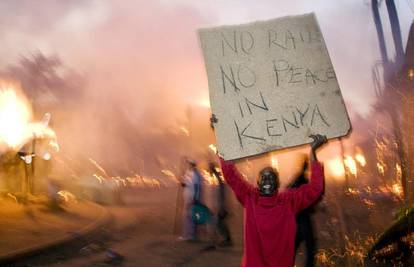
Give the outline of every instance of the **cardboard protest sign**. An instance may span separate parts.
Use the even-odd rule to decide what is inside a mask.
[[[248,24],[204,29],[199,30],[199,34],[207,71],[212,112],[218,119],[215,128],[219,152],[226,160],[235,159],[308,143],[312,141],[308,136],[312,134],[322,134],[330,138],[345,136],[350,130],[351,126],[333,67],[320,29],[314,14],[297,15]]]

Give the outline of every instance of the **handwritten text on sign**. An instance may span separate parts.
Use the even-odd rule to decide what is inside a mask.
[[[323,134],[330,138],[346,135],[350,129],[350,124],[334,70],[315,16],[310,14],[242,25],[203,29],[199,31],[208,77],[211,107],[218,120],[215,126],[219,151],[225,159],[236,159],[269,151],[308,143],[312,140],[308,136],[315,133]]]

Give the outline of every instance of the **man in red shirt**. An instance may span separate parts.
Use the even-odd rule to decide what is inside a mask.
[[[311,144],[311,181],[307,184],[295,189],[289,189],[282,192],[278,192],[279,183],[277,171],[270,167],[265,168],[260,172],[257,187],[255,187],[243,179],[233,163],[220,159],[223,174],[225,179],[234,192],[238,200],[244,206],[244,254],[242,264],[243,267],[290,267],[294,266],[294,255],[296,227],[296,214],[316,201],[322,194],[324,187],[324,175],[322,165],[317,161],[315,151],[327,141],[326,137],[321,135],[312,135],[313,141]]]

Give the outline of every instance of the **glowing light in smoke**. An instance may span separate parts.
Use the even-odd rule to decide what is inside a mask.
[[[167,169],[165,169],[161,170],[162,173],[168,177],[173,181],[176,182],[180,182],[176,176],[173,172]]]
[[[271,164],[272,168],[276,169],[277,171],[279,167],[278,160],[276,157],[277,156],[272,155],[271,158]]]
[[[198,104],[203,107],[210,108],[210,102],[208,98],[206,98],[201,100],[200,100]]]
[[[396,195],[400,197],[403,195],[403,190],[401,184],[397,183],[394,183],[391,188],[391,191]]]
[[[354,195],[358,195],[360,193],[358,189],[350,188],[347,189],[349,194]]]
[[[58,144],[56,139],[53,139],[49,141],[49,145],[54,149],[56,150],[54,151],[59,151],[60,147],[59,148],[59,144]]]
[[[396,164],[396,172],[397,178],[401,178],[402,174],[401,166],[397,163]]]
[[[43,159],[47,161],[51,159],[51,154],[49,152],[45,152],[43,155]]]
[[[17,197],[11,193],[7,193],[6,196],[7,197],[8,197],[14,200],[16,204],[17,203],[18,203]]]
[[[357,154],[356,156],[355,154],[355,159],[363,168],[366,164],[366,160],[365,157],[361,154]]]
[[[105,179],[105,178],[100,175],[96,174],[91,175],[98,180],[100,184],[101,183],[102,184]]]
[[[189,136],[189,132],[187,128],[183,127],[180,127],[181,132],[182,132],[187,136]]]
[[[327,163],[326,163],[328,171],[336,178],[344,179],[345,172],[343,163],[341,159],[341,158],[338,157],[327,161]]]
[[[52,129],[47,126],[46,126],[41,123],[36,123],[38,122],[34,123],[30,123],[28,126],[29,133],[31,133],[32,137],[43,138],[50,138],[51,140],[52,141],[48,143],[54,143],[53,146],[57,151],[59,148],[57,144],[56,138],[56,134],[55,133]]]
[[[350,156],[345,156],[344,161],[345,166],[346,166],[350,173],[354,175],[355,176],[357,176],[357,168],[355,160]]]
[[[363,199],[363,201],[369,208],[373,208],[375,205],[375,203],[371,200],[367,199]]]
[[[96,161],[91,158],[89,158],[89,161],[100,171],[107,177],[109,177],[109,176],[103,167],[96,162]],[[98,178],[97,176],[96,178]]]
[[[414,69],[409,69],[408,72],[408,77],[411,81],[412,80],[414,79]]]
[[[172,171],[165,169],[161,170],[161,172],[167,176],[174,177],[175,177],[175,175]]]
[[[210,144],[209,147],[216,155],[217,152],[217,148],[214,144]]]
[[[384,175],[385,171],[385,166],[378,162],[377,164],[377,168],[380,174],[383,175]]]

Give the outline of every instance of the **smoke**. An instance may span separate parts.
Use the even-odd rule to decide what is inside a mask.
[[[131,2],[125,5],[106,4],[106,8],[97,3],[74,2],[63,6],[47,5],[36,14],[25,17],[24,21],[12,17],[8,19],[19,21],[17,33],[24,35],[31,30],[45,38],[38,42],[34,35],[30,53],[20,51],[18,62],[5,66],[2,74],[21,82],[25,91],[33,100],[38,119],[45,112],[52,112],[52,126],[56,130],[61,147],[62,156],[76,165],[89,164],[88,158],[93,158],[113,175],[128,174],[132,171],[137,172],[154,173],[154,169],[160,170],[160,163],[169,162],[171,167],[180,160],[180,155],[185,153],[182,149],[189,149],[188,138],[179,131],[180,126],[188,127],[188,108],[202,98],[201,88],[206,85],[195,28],[205,20],[195,10],[185,7],[171,9],[157,4],[145,3],[145,8]],[[31,5],[29,2],[17,4],[10,4],[2,7],[11,10],[20,10]],[[96,17],[91,26],[89,16]],[[53,23],[61,32],[51,29]],[[170,161],[163,159],[170,156]],[[63,37],[64,33],[72,35]],[[34,30],[31,25],[37,25]]]
[[[346,102],[350,104],[352,113],[367,113],[373,101],[370,74],[372,64],[377,58],[376,39],[370,14],[370,7],[360,1],[345,1],[340,8],[338,3],[329,4],[324,1],[295,1],[283,2],[265,1],[259,4],[246,1],[213,1],[209,2],[167,1],[122,1],[122,5],[114,1],[69,1],[59,2],[47,0],[40,4],[32,1],[1,1],[0,6],[0,34],[4,37],[0,51],[3,68],[16,79],[23,81],[25,74],[17,71],[22,65],[21,56],[30,59],[33,51],[38,51],[47,59],[58,59],[59,64],[53,68],[55,83],[38,85],[33,82],[27,82],[24,88],[32,97],[31,92],[36,91],[36,99],[54,99],[50,105],[37,100],[37,113],[52,112],[52,126],[56,129],[61,145],[63,155],[75,160],[92,158],[115,174],[125,173],[131,170],[148,172],[158,166],[149,167],[146,163],[169,162],[174,165],[182,154],[190,153],[191,148],[189,139],[179,131],[179,127],[189,127],[189,111],[200,110],[197,120],[208,120],[208,110],[204,110],[197,105],[208,96],[206,74],[196,31],[200,27],[243,22],[280,16],[315,11],[317,15],[336,69]],[[355,73],[368,73],[363,77]],[[204,142],[211,141],[208,136]],[[206,137],[200,134],[199,139]]]

